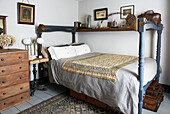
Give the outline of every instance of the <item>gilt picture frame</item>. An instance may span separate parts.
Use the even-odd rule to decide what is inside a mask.
[[[124,6],[120,7],[120,19],[126,19],[126,17],[130,14],[134,14],[134,5],[127,5],[129,6]]]
[[[18,3],[18,24],[27,24],[34,25],[35,21],[35,5],[28,4],[22,3]]]
[[[102,8],[100,9],[95,9],[94,12],[94,19],[95,21],[100,20],[107,20],[108,18],[108,8]]]

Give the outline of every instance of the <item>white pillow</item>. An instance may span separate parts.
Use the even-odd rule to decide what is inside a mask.
[[[53,52],[53,47],[49,47],[48,50],[52,59],[58,60],[55,55],[54,50]]]
[[[80,55],[88,53],[92,52],[91,51],[88,45],[86,44],[82,44],[84,45],[72,46],[73,47],[74,47],[76,54],[76,55]]]
[[[48,49],[51,55],[51,58],[57,60],[63,58],[67,58],[76,56],[76,54],[75,50],[72,46],[69,46],[65,47],[51,47]]]

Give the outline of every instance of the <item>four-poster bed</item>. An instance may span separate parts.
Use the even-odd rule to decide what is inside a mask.
[[[161,42],[161,35],[163,27],[163,25],[159,23],[158,25],[153,24],[152,22],[148,21],[144,18],[139,18],[138,27],[138,31],[140,35],[139,42],[139,62],[138,60],[139,66],[138,70],[139,80],[139,92],[138,96],[139,98],[138,109],[138,113],[141,114],[142,112],[143,101],[143,97],[145,93],[145,91],[149,85],[150,85],[153,80],[159,80],[160,72],[160,60]],[[157,68],[157,72],[154,78],[144,86],[143,87],[144,75],[144,34],[146,30],[151,30],[149,29],[156,30],[157,30],[158,35],[157,44],[157,53],[156,58]],[[75,34],[76,32],[74,27],[66,26],[52,26],[44,25],[40,24],[38,28],[38,37],[41,38],[43,32],[53,32],[57,31],[68,32],[72,33],[72,43],[76,42],[75,41]],[[114,28],[110,29],[106,29],[108,30],[102,29],[94,30],[84,29],[76,30],[79,32],[94,32],[111,31],[133,31],[133,29],[131,28],[122,28],[120,29]],[[40,45],[38,45],[38,55],[41,55],[41,50],[42,46]],[[42,65],[39,65],[40,69],[41,69]]]

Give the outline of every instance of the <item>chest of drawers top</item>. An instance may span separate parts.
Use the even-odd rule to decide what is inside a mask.
[[[23,63],[28,62],[28,51],[25,50],[13,49],[8,50],[10,49],[0,49],[0,67],[9,65]]]

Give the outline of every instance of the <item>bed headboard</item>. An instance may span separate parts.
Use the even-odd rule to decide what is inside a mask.
[[[68,32],[72,33],[72,43],[76,42],[75,41],[75,35],[76,31],[75,33],[75,27],[73,26],[56,26],[46,25],[40,24],[38,27],[38,38],[41,38],[42,37],[42,33],[45,32],[58,32],[56,31],[64,32]],[[41,53],[42,45],[40,44],[38,44],[38,56],[43,55]]]

